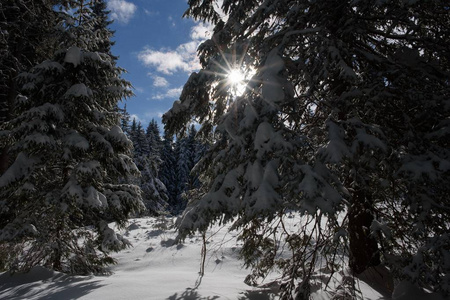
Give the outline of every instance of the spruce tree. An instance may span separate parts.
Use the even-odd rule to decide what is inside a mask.
[[[184,193],[190,189],[189,185],[190,181],[191,161],[192,154],[190,145],[187,137],[183,137],[176,140],[174,148],[176,160],[176,200],[175,211],[179,212],[183,211],[186,206],[186,201]]]
[[[132,142],[133,142],[133,146],[135,144],[137,144],[137,123],[135,118],[133,118],[133,119],[130,126],[129,133],[129,137]]]
[[[206,148],[205,143],[200,141],[197,137],[197,131],[194,125],[190,125],[187,130],[182,132],[177,139],[174,146],[175,166],[176,174],[175,196],[174,212],[179,213],[185,209],[188,199],[196,189],[201,187],[198,171],[194,170],[195,166],[204,155]]]
[[[146,135],[149,146],[153,155],[158,156],[159,156],[161,151],[162,145],[162,141],[160,136],[159,127],[157,123],[153,118],[148,125],[148,126],[146,130]]]
[[[55,32],[56,20],[55,13],[52,9],[53,1],[40,0],[36,1],[26,0],[22,1],[10,0],[0,2],[0,124],[10,120],[12,116],[15,104],[15,100],[19,92],[17,84],[15,79],[20,72],[27,70],[32,66],[40,62],[50,53],[55,50],[53,40],[51,37]],[[7,148],[0,148],[0,175],[10,166],[10,159]]]
[[[305,1],[301,0],[249,1],[224,1],[221,8],[227,17],[222,19],[213,2],[191,0],[186,15],[215,24],[213,36],[198,48],[202,70],[190,76],[180,97],[163,119],[169,132],[183,132],[190,121],[200,121],[200,133],[214,132],[214,142],[200,166],[208,191],[190,204],[179,222],[181,236],[196,230],[204,231],[215,221],[230,222],[242,230],[239,238],[245,243],[241,252],[246,264],[254,270],[247,282],[254,283],[277,265],[283,271],[282,299],[307,298],[317,281],[315,274],[321,268],[332,273],[345,267],[338,254],[346,252],[353,275],[382,264],[387,265],[393,276],[446,295],[450,293],[450,265],[446,259],[450,243],[448,232],[449,159],[450,155],[448,144],[449,88],[448,42],[450,33],[448,7],[445,1]],[[231,65],[253,74],[242,96],[234,95],[224,72]],[[302,224],[294,234],[282,230],[286,211],[300,212],[307,227]],[[272,235],[276,230],[292,252],[291,258],[277,258],[278,245]],[[273,229],[270,224],[281,224]]]
[[[167,210],[168,204],[168,199],[167,190],[164,184],[159,180],[158,175],[159,168],[161,161],[158,150],[159,146],[155,147],[149,140],[149,136],[155,142],[157,138],[153,136],[154,130],[151,129],[144,132],[141,122],[137,122],[134,118],[129,133],[134,146],[133,157],[135,163],[140,172],[140,175],[135,177],[133,182],[134,182],[141,187],[143,200],[145,205],[147,214],[158,215],[163,213]]]
[[[131,117],[128,111],[127,110],[126,103],[123,108],[119,108],[118,111],[120,114],[121,115],[120,120],[120,126],[123,132],[129,134],[130,128],[130,119]]]
[[[162,183],[166,186],[168,195],[168,199],[169,209],[171,212],[176,213],[177,193],[177,171],[176,160],[174,148],[173,143],[173,136],[169,134],[164,129],[164,135],[162,143],[161,158],[162,163],[158,176]]]
[[[2,126],[2,142],[9,146],[11,156],[15,158],[14,162],[0,178],[1,214],[8,211],[7,218],[0,226],[0,241],[5,248],[14,250],[5,265],[12,271],[26,271],[36,265],[42,265],[59,271],[83,274],[102,271],[104,266],[115,262],[108,253],[125,248],[130,243],[109,227],[108,222],[114,220],[119,227],[125,226],[129,216],[143,208],[138,186],[119,182],[137,171],[130,157],[131,143],[119,126],[119,116],[116,111],[118,101],[131,95],[129,83],[120,78],[121,69],[115,66],[114,59],[107,53],[97,52],[96,46],[100,39],[94,33],[95,17],[85,1],[71,1],[69,6],[74,12],[73,16],[60,11],[54,21],[62,24],[62,32],[57,38],[61,48],[50,57],[18,76],[21,93],[17,98],[17,105],[13,118]]]
[[[206,143],[197,137],[197,131],[194,125],[190,125],[187,136],[187,143],[189,150],[188,152],[190,153],[189,162],[190,174],[188,182],[189,189],[195,189],[200,188],[201,184],[199,179],[199,175],[195,170],[196,165],[202,158],[205,154],[207,147]]]
[[[118,58],[111,54],[111,47],[115,44],[112,40],[113,34],[114,36],[114,31],[110,30],[109,27],[114,21],[109,20],[109,11],[107,10],[107,6],[106,1],[102,0],[93,0],[90,4],[94,21],[92,28],[94,34],[97,40],[95,47],[91,50],[109,54],[115,61]]]

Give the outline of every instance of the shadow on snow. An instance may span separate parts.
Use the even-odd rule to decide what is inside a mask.
[[[0,275],[0,299],[23,299],[36,298],[44,300],[57,299],[77,299],[85,295],[102,286],[99,282],[101,280],[93,281],[89,281],[92,277],[88,276],[84,277],[80,276],[71,276],[64,274],[54,272],[43,267],[35,267],[30,272],[22,274],[15,274],[11,276],[10,273],[4,273]],[[46,283],[46,288],[42,289],[42,283]]]

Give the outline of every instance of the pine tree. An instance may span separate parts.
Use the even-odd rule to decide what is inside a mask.
[[[156,162],[157,169],[157,173],[159,173],[160,166],[162,162],[161,160],[162,142],[159,131],[159,127],[155,120],[153,119],[152,119],[149,124],[146,131],[146,136],[148,144],[150,158]]]
[[[448,39],[450,34],[448,6],[444,1],[402,1],[398,2],[277,0],[273,1],[223,1],[222,10],[228,17],[222,19],[211,2],[192,0],[185,15],[215,23],[213,37],[198,48],[202,70],[190,76],[180,97],[163,119],[169,132],[183,132],[190,121],[200,121],[202,134],[214,131],[214,143],[203,160],[201,168],[208,191],[190,204],[179,222],[181,236],[196,230],[204,231],[213,221],[234,221],[234,228],[241,228],[244,245],[241,252],[246,264],[255,270],[247,281],[253,283],[277,265],[283,271],[282,299],[309,297],[319,262],[332,273],[344,266],[337,259],[339,253],[348,253],[350,270],[357,274],[381,263],[388,266],[394,276],[446,295],[450,293],[450,266],[446,258],[450,244],[448,229],[449,162],[450,152],[448,145],[449,87]],[[242,96],[235,96],[223,70],[233,64],[254,74]],[[282,232],[282,228],[271,229],[270,224],[283,224],[287,210],[299,211],[308,226],[300,226],[297,233]],[[293,254],[290,259],[277,259],[278,244],[271,237],[277,229]]]
[[[166,186],[167,190],[168,198],[169,210],[176,213],[177,193],[177,183],[176,160],[174,148],[173,143],[173,136],[167,133],[165,129],[162,143],[161,158],[161,167],[158,176],[162,183]]]
[[[113,34],[114,36],[114,31],[110,30],[109,27],[114,21],[109,20],[109,12],[107,9],[107,3],[103,0],[93,0],[90,4],[94,21],[93,27],[92,29],[94,34],[98,41],[95,46],[92,50],[108,54],[112,57],[114,61],[117,60],[117,57],[111,54],[111,47],[115,44],[112,40]]]
[[[192,154],[190,145],[187,137],[183,137],[176,140],[174,148],[176,160],[176,203],[174,211],[178,212],[183,211],[186,206],[186,200],[184,197],[184,193],[190,189],[189,185],[190,179],[190,173],[192,166],[191,162]]]
[[[126,103],[123,108],[119,108],[118,111],[120,114],[121,115],[120,120],[120,126],[123,132],[129,134],[130,128],[130,121],[131,117],[128,111],[127,112]]]
[[[164,184],[159,180],[158,175],[159,168],[161,161],[157,148],[149,140],[149,136],[154,142],[157,138],[151,135],[155,132],[150,129],[145,132],[142,126],[141,122],[137,122],[134,118],[129,133],[134,146],[134,153],[133,157],[136,165],[140,172],[140,176],[135,176],[134,182],[141,187],[145,206],[148,214],[154,215],[158,215],[166,212],[168,205],[168,199],[167,190]]]
[[[137,123],[135,118],[133,118],[133,119],[130,126],[129,133],[129,137],[132,142],[133,142],[133,146],[135,144],[137,144]]]
[[[13,118],[13,114],[16,103],[16,98],[19,92],[17,84],[15,79],[19,73],[30,68],[34,64],[38,63],[49,53],[53,50],[53,41],[50,37],[55,31],[55,14],[49,1],[2,1],[0,4],[0,127]],[[6,143],[0,143],[0,176],[6,171],[12,162],[13,158],[10,154],[8,144]],[[3,249],[0,243],[0,270],[6,267],[6,262],[12,256],[7,249]],[[0,208],[0,228],[3,228],[11,217],[10,212]],[[33,10],[29,9],[30,5],[33,5]],[[1,257],[3,253],[8,256]]]
[[[168,200],[167,190],[165,186],[157,176],[158,170],[158,161],[147,155],[143,155],[139,156],[135,156],[134,161],[140,172],[140,176],[136,178],[136,183],[140,186],[145,207],[146,207],[146,213],[154,216],[163,214],[167,211],[168,205]]]
[[[199,177],[196,171],[194,170],[196,165],[202,158],[205,154],[207,147],[208,146],[197,137],[197,131],[194,125],[190,125],[187,137],[187,142],[189,150],[188,152],[191,153],[189,160],[190,175],[189,178],[188,185],[190,189],[195,189],[200,188],[201,183],[200,182]]]
[[[173,210],[176,214],[182,211],[186,208],[188,194],[191,195],[191,191],[201,187],[199,177],[194,168],[197,163],[204,155],[206,148],[205,144],[197,139],[197,131],[194,125],[188,127],[188,130],[180,135],[174,145],[175,167],[176,172],[175,174],[176,182],[174,194],[176,195],[174,199]]]
[[[114,59],[106,53],[93,52],[99,38],[93,34],[94,15],[84,1],[70,1],[70,8],[74,9],[73,16],[60,11],[55,22],[64,23],[60,34],[57,38],[61,47],[52,57],[31,68],[28,72],[18,75],[21,92],[17,99],[17,107],[11,120],[3,124],[2,142],[10,146],[10,153],[16,160],[0,178],[0,195],[3,200],[0,213],[9,212],[0,229],[0,242],[14,250],[6,266],[13,271],[28,270],[38,264],[60,271],[74,273],[102,272],[103,266],[115,262],[108,253],[125,248],[130,243],[109,227],[108,221],[114,221],[120,227],[125,225],[129,216],[142,208],[139,187],[118,181],[138,172],[130,157],[131,143],[119,127],[119,116],[116,111],[118,101],[130,95],[130,84],[119,77],[122,70],[115,66]]]
[[[140,121],[139,121],[137,125],[136,132],[135,137],[136,135],[136,140],[134,144],[134,148],[135,156],[144,156],[148,157],[150,154],[150,147],[149,143],[147,139],[147,136]]]
[[[51,37],[55,32],[55,13],[52,9],[52,2],[43,0],[37,1],[26,0],[20,1],[8,0],[0,2],[0,124],[10,120],[12,116],[16,98],[19,92],[15,79],[19,73],[42,61],[46,55],[54,50]],[[0,150],[0,175],[9,167],[10,161],[7,147]]]

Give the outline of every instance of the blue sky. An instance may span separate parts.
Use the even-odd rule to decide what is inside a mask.
[[[182,87],[191,73],[200,69],[196,55],[197,46],[211,33],[212,28],[208,25],[181,17],[188,7],[186,0],[107,0],[108,8],[111,12],[110,16],[115,22],[109,27],[116,32],[113,39],[116,43],[112,50],[114,55],[119,56],[118,65],[129,72],[123,76],[134,85],[135,96],[127,101],[127,112],[143,123],[144,129],[152,118],[160,122],[162,114],[171,108],[172,104],[180,95]]]

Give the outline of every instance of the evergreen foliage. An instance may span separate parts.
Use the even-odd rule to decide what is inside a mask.
[[[164,184],[158,177],[159,169],[162,162],[160,157],[161,141],[159,135],[159,130],[157,124],[154,120],[151,121],[146,131],[144,131],[141,123],[133,119],[129,132],[129,135],[134,147],[133,155],[134,161],[140,172],[140,176],[135,177],[134,182],[141,187],[143,193],[143,197],[145,205],[149,214],[156,215],[163,213],[167,210],[169,198],[167,194],[167,190]]]
[[[189,138],[182,138],[176,140],[175,145],[176,165],[177,175],[176,173],[177,185],[176,189],[177,201],[177,205],[176,210],[181,211],[185,208],[186,204],[186,200],[183,196],[183,193],[189,189],[190,176],[190,172],[192,168],[192,148],[189,142]]]
[[[207,148],[206,144],[200,141],[197,136],[197,131],[193,125],[176,140],[174,147],[174,154],[176,158],[175,173],[176,182],[175,191],[176,196],[174,200],[175,205],[172,208],[173,212],[178,213],[182,212],[186,208],[187,202],[192,195],[191,191],[200,188],[201,184],[197,173],[195,170],[195,166],[203,156]]]
[[[23,0],[19,1],[15,0],[7,0],[0,3],[0,124],[11,119],[15,103],[15,99],[19,92],[15,79],[19,73],[42,61],[46,57],[55,50],[52,35],[55,34],[56,15],[52,8],[53,1],[39,0],[40,1]],[[11,160],[8,154],[8,148],[1,149],[0,164],[0,175],[9,167]]]
[[[448,43],[450,35],[450,15],[445,1],[312,1],[295,0],[253,1],[223,1],[222,10],[227,17],[222,19],[213,1],[190,0],[186,15],[215,24],[213,37],[198,47],[202,70],[190,76],[180,97],[163,119],[169,133],[184,132],[190,121],[200,122],[202,136],[213,132],[214,143],[199,165],[207,189],[190,202],[179,223],[181,237],[197,230],[204,231],[213,222],[234,222],[234,228],[241,228],[240,238],[244,244],[241,253],[247,266],[253,267],[247,282],[254,284],[276,266],[283,271],[282,299],[306,299],[317,282],[319,269],[332,273],[343,268],[340,253],[348,253],[350,270],[357,274],[380,264],[388,266],[396,278],[409,280],[418,286],[449,295],[450,287],[449,189],[450,157],[448,120],[450,105]],[[221,69],[231,64],[254,73],[242,96],[234,96]],[[296,234],[283,231],[283,222],[290,210],[302,212],[305,222]],[[278,257],[279,243],[285,243],[292,252],[290,258]]]
[[[118,108],[118,111],[120,115],[120,126],[123,132],[129,134],[130,128],[130,121],[131,117],[128,111],[127,112],[126,103],[123,108]]]
[[[177,172],[176,159],[174,147],[173,142],[173,136],[167,133],[165,129],[162,143],[161,156],[161,160],[162,162],[159,174],[159,177],[162,183],[166,186],[168,195],[168,199],[169,209],[172,212],[176,212],[177,202]]]
[[[119,126],[119,116],[116,111],[118,101],[131,95],[129,83],[119,77],[123,70],[115,66],[114,58],[107,53],[97,51],[107,36],[97,35],[94,24],[100,24],[85,1],[70,1],[68,8],[74,9],[73,15],[60,11],[50,23],[59,25],[60,34],[56,36],[60,49],[28,71],[20,74],[18,78],[21,93],[17,98],[17,105],[10,120],[2,124],[1,144],[8,146],[10,155],[15,158],[14,162],[0,178],[0,217],[2,221],[0,229],[1,251],[10,251],[5,266],[12,271],[26,271],[36,265],[43,265],[58,271],[82,274],[102,272],[104,266],[115,262],[108,254],[128,246],[129,242],[109,227],[108,222],[114,220],[119,227],[125,226],[128,217],[143,208],[138,186],[126,183],[119,183],[138,171],[129,156],[131,152],[131,143]]]
[[[149,124],[146,130],[146,135],[150,150],[151,155],[159,156],[160,153],[162,148],[162,141],[160,135],[159,127],[157,123],[154,119],[152,119]]]
[[[94,21],[92,29],[94,34],[98,41],[95,47],[91,50],[109,54],[113,59],[113,61],[117,60],[117,57],[111,54],[111,47],[115,44],[112,40],[113,34],[114,36],[114,31],[111,31],[108,26],[114,22],[109,19],[109,11],[107,10],[107,6],[106,1],[102,0],[93,0],[90,4]]]

